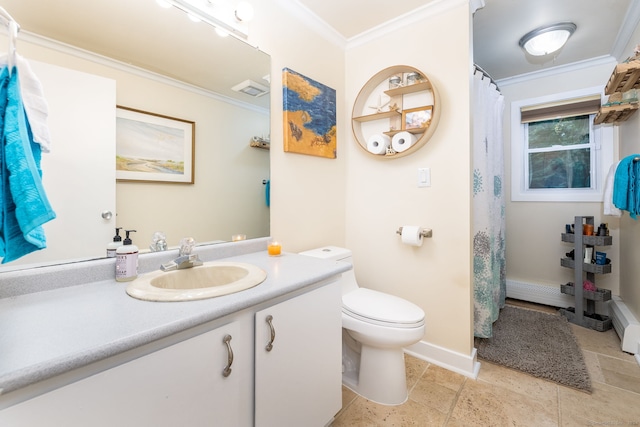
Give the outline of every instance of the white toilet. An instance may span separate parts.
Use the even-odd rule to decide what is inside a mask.
[[[353,269],[342,274],[342,310],[343,342],[342,350],[343,370],[342,381],[344,385],[360,395],[374,402],[389,405],[398,405],[404,403],[408,398],[403,347],[416,343],[423,337],[425,329],[424,311],[413,303],[398,297],[358,286]],[[328,246],[300,253],[303,255],[352,263],[351,250],[332,246]]]

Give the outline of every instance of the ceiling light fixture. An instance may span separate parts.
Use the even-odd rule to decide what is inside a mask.
[[[234,5],[232,1],[200,0],[163,0],[166,2],[187,13],[192,20],[194,17],[213,26],[217,29],[242,39],[247,39],[248,35],[248,22],[253,16],[253,7],[247,1],[239,1]]]
[[[575,24],[571,22],[562,22],[556,24],[540,27],[524,35],[519,42],[519,46],[527,51],[530,55],[537,56],[544,56],[555,52],[562,48],[569,38],[577,28]]]

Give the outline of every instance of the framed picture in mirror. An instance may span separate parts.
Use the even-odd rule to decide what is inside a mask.
[[[424,128],[429,127],[431,121],[432,115],[432,106],[426,106],[422,107],[414,108],[411,109],[403,110],[402,115],[402,129],[405,130]]]
[[[195,122],[143,111],[125,107],[117,106],[116,111],[116,180],[121,181],[135,181],[158,182],[194,184],[195,139]]]

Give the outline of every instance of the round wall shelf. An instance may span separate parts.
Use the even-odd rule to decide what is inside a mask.
[[[435,131],[440,115],[440,109],[438,93],[425,74],[415,68],[408,66],[394,66],[385,69],[376,74],[363,86],[355,101],[352,113],[352,126],[354,135],[359,146],[372,155],[385,159],[398,158],[415,152],[426,143]]]

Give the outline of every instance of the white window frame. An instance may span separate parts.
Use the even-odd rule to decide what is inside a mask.
[[[614,148],[614,138],[613,125],[594,125],[592,134],[593,144],[590,140],[592,167],[591,172],[591,188],[563,188],[541,189],[528,189],[528,151],[526,147],[527,138],[526,136],[527,126],[521,122],[521,108],[536,105],[580,98],[592,95],[598,95],[603,96],[602,87],[590,87],[546,96],[515,101],[511,103],[511,201],[567,202],[602,202],[604,181],[609,168],[613,162]]]

